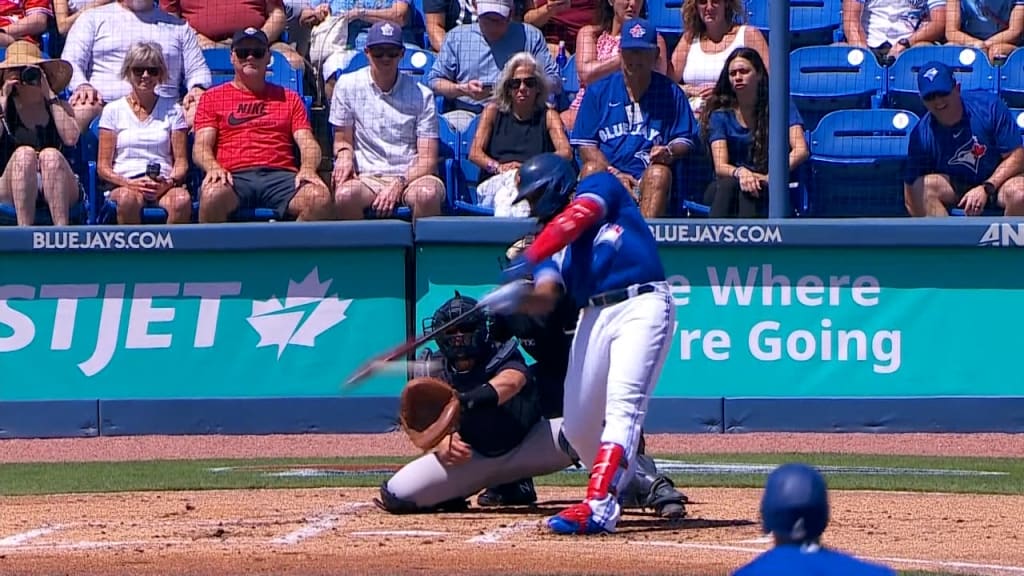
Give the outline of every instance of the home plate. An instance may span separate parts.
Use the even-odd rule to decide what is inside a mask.
[[[360,531],[348,533],[351,536],[363,537],[372,536],[384,536],[407,537],[426,537],[447,536],[448,532],[412,530],[400,530],[396,531]]]

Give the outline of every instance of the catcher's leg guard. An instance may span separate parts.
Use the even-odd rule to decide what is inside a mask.
[[[513,506],[527,506],[536,503],[537,496],[532,478],[527,478],[516,481],[488,488],[477,497],[477,504],[482,507]]]
[[[636,473],[620,497],[620,503],[623,508],[637,508],[642,509],[653,508],[658,516],[676,519],[684,517],[686,513],[685,508],[688,498],[683,494],[675,489],[673,482],[667,476],[659,474],[652,458],[646,455],[638,455]]]
[[[374,500],[375,505],[379,508],[393,514],[406,514],[440,512],[458,512],[468,510],[469,504],[465,498],[457,498],[429,507],[420,507],[414,502],[400,498],[390,491],[385,480],[380,487],[380,497]]]
[[[564,428],[559,430],[558,440],[559,448],[571,458],[573,465],[577,468],[582,468],[579,455],[571,445],[566,437],[564,433]]]

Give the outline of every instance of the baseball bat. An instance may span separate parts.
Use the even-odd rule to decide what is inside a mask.
[[[343,383],[342,390],[349,390],[355,387],[357,383],[379,371],[390,362],[408,354],[434,338],[440,333],[463,320],[470,315],[484,307],[484,303],[479,303],[469,310],[435,328],[430,332],[422,335],[415,339],[407,341],[386,352],[379,355],[366,362]]]

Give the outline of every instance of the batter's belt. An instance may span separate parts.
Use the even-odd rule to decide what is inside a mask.
[[[588,306],[607,306],[617,304],[636,296],[655,292],[666,287],[666,283],[662,281],[639,284],[635,284],[625,288],[607,291],[593,296],[587,301]]]

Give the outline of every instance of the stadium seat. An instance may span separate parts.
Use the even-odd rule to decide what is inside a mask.
[[[303,87],[302,70],[294,69],[283,56],[271,50],[271,60],[268,67],[267,76],[268,81],[281,85],[303,94]],[[230,81],[234,78],[235,72],[230,58],[231,54],[230,48],[224,47],[203,49],[203,54],[212,76],[212,86],[216,86]]]
[[[810,211],[812,215],[822,217],[860,217],[907,216],[903,191],[903,177],[910,134],[920,118],[912,112],[894,109],[877,109],[873,110],[844,110],[832,112],[825,116],[810,136],[810,156],[811,184]]]
[[[1010,108],[1024,108],[1024,49],[1018,48],[1013,51],[999,69],[999,93]]]
[[[824,115],[835,110],[877,108],[881,106],[885,82],[885,72],[871,52],[862,48],[843,46],[810,46],[799,48],[791,53],[790,68],[790,88],[793,101],[796,105],[804,122],[805,129],[812,131]]]
[[[561,72],[562,82],[562,92],[558,98],[558,110],[563,111],[569,108],[580,89],[580,81],[576,65],[575,54],[569,57],[565,67]]]
[[[400,72],[415,77],[417,81],[425,85],[426,75],[433,66],[437,54],[429,50],[414,50],[406,48],[405,54],[399,65]],[[353,72],[369,66],[369,60],[364,52],[357,52],[341,73],[345,74]],[[435,104],[438,115],[443,111],[444,97],[437,94],[435,98]]]
[[[682,0],[653,0],[647,4],[648,19],[655,27],[658,32],[667,36],[682,36],[683,30],[681,12]]]
[[[421,47],[427,49],[431,48],[429,37],[426,32],[425,13],[423,4],[423,0],[413,0],[411,6],[410,21],[409,26],[415,43]]]
[[[790,51],[801,47],[831,44],[839,39],[842,21],[841,0],[790,0]],[[749,0],[747,4],[748,22],[762,31],[767,42],[769,35],[769,0]]]
[[[476,192],[477,185],[480,181],[481,169],[468,159],[470,150],[481,117],[477,115],[460,135],[459,142],[459,160],[460,184],[457,191],[459,193],[455,198],[454,206],[457,214],[484,216],[493,216],[494,212],[493,208],[481,207]]]
[[[83,161],[84,157],[82,151],[87,142],[83,142],[82,136],[76,146],[65,148],[64,154],[73,172],[79,177],[81,197],[79,201],[71,206],[69,214],[69,223],[74,225],[93,224],[94,222],[92,215],[94,211],[88,195],[87,184],[87,164]],[[16,212],[13,204],[0,203],[0,226],[13,226],[17,224]],[[40,203],[37,207],[35,221],[35,225],[52,225],[53,221],[47,205]],[[0,60],[4,56],[0,55]]]
[[[976,48],[947,45],[937,46],[915,46],[903,52],[888,69],[888,78],[885,101],[885,106],[889,108],[907,110],[919,116],[924,116],[926,110],[920,98],[917,83],[917,75],[921,66],[930,61],[942,62],[953,68],[954,72],[964,91],[973,90],[983,90],[996,92],[998,83],[998,75],[996,70],[989,62],[984,52]]]

